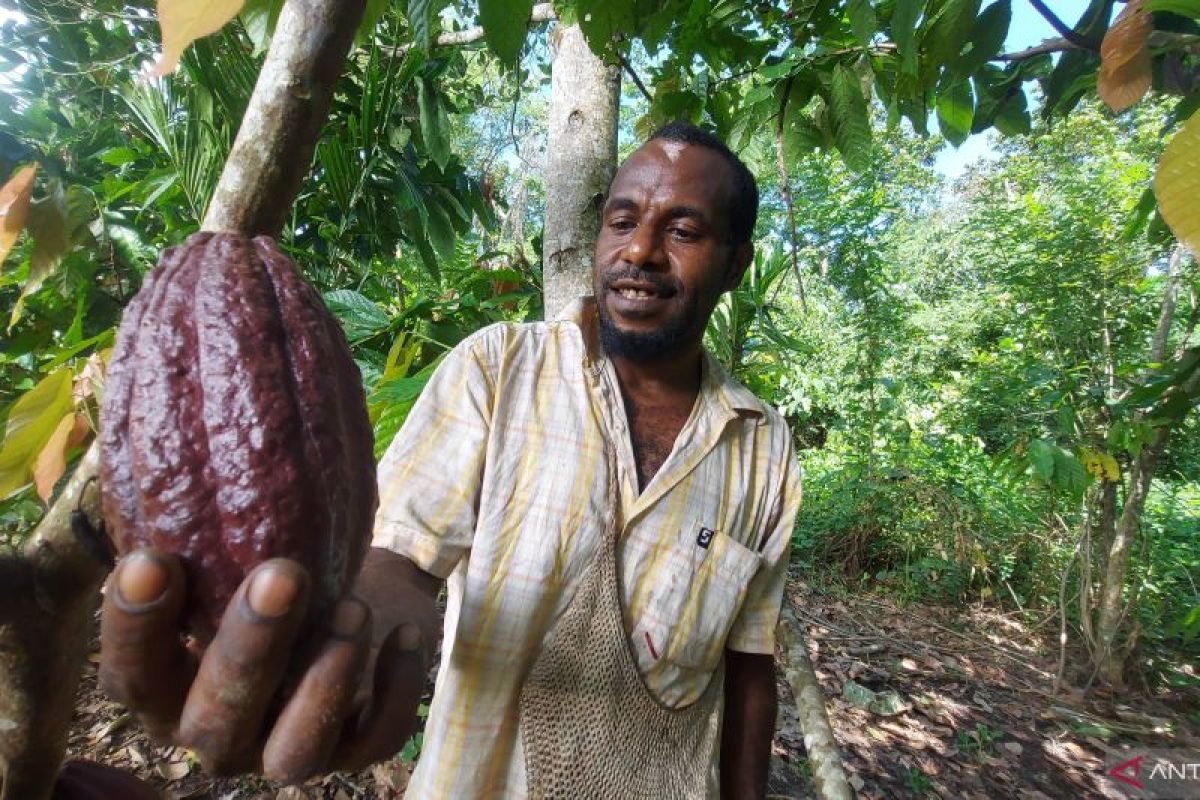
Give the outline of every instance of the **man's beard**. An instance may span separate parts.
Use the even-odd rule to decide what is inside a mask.
[[[600,341],[607,356],[623,358],[635,362],[651,362],[677,354],[703,337],[703,327],[720,291],[716,288],[711,299],[697,294],[676,314],[667,319],[663,327],[650,331],[629,331],[620,329],[608,312],[607,299],[611,283],[623,278],[639,279],[663,286],[667,282],[659,276],[635,270],[623,270],[605,275],[597,292],[596,303],[598,314]],[[677,293],[678,287],[671,286]]]

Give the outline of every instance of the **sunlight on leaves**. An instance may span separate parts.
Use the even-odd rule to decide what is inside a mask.
[[[4,260],[17,238],[24,225],[37,168],[37,164],[31,164],[21,168],[0,190],[0,264]]]
[[[157,6],[159,22],[162,30],[162,52],[158,61],[151,71],[155,76],[164,76],[175,70],[184,51],[194,40],[218,31],[241,10],[244,0],[215,0],[211,2],[193,2],[189,0],[158,0]]]
[[[1101,45],[1101,65],[1097,79],[1097,93],[1111,110],[1118,113],[1131,106],[1143,97],[1150,88],[1152,79],[1151,58],[1147,45],[1152,26],[1151,16],[1143,7],[1143,0],[1131,0],[1121,12],[1105,35]]]
[[[1176,237],[1196,255],[1200,255],[1200,205],[1195,201],[1200,189],[1200,113],[1194,113],[1169,143],[1160,161],[1155,179],[1155,190],[1161,215]]]

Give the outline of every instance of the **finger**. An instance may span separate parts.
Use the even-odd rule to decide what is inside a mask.
[[[207,769],[217,774],[230,774],[256,766],[264,718],[284,674],[307,607],[309,583],[307,572],[297,563],[284,559],[273,559],[258,566],[241,585],[227,607],[216,635],[207,649],[181,715],[178,734],[179,743],[196,751]]]
[[[140,550],[124,558],[109,578],[103,604],[99,682],[104,692],[136,712],[149,733],[157,738],[169,737],[176,725],[194,668],[181,642],[181,618],[186,587],[182,568],[176,556],[152,550]]]
[[[337,606],[331,624],[331,635],[313,661],[275,723],[263,751],[263,773],[270,779],[285,783],[296,783],[325,768],[351,709],[354,696],[366,663],[370,637],[370,611],[358,599],[346,599]]]
[[[424,636],[415,624],[405,624],[394,630],[385,640],[380,649],[375,668],[373,702],[365,711],[351,736],[339,747],[334,759],[334,768],[340,770],[357,770],[390,757],[400,750],[411,734],[415,725],[417,709],[424,689],[427,675]]]

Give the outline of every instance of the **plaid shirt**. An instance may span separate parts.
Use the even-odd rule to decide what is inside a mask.
[[[618,564],[629,645],[649,690],[668,707],[686,706],[700,696],[725,649],[772,654],[793,522],[800,501],[799,474],[787,426],[781,416],[732,380],[706,355],[698,400],[661,469],[641,493],[615,370],[596,345],[594,306],[586,300],[569,311],[570,318],[550,323],[492,325],[461,342],[438,369],[379,465],[380,503],[373,543],[408,557],[427,572],[449,580],[442,657],[420,759],[406,796],[414,799],[524,798],[527,786],[518,725],[518,700],[523,676],[538,653],[541,641],[570,600],[604,530],[604,513],[614,502],[608,497],[606,453],[615,451],[618,484]]]

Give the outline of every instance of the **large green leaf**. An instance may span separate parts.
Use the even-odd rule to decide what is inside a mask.
[[[435,0],[408,0],[406,14],[412,33],[413,42],[420,48],[428,52],[432,43],[433,17],[437,8],[440,4]]]
[[[611,52],[615,37],[619,34],[632,34],[636,25],[636,0],[577,0],[576,9],[580,27],[593,52],[604,54]]]
[[[32,481],[32,467],[63,417],[73,409],[72,393],[73,373],[69,367],[63,367],[43,379],[15,402],[8,416],[3,444],[0,448],[0,500]]]
[[[479,9],[480,22],[484,30],[486,41],[501,63],[509,67],[515,67],[526,36],[528,21],[534,0],[480,0]]]
[[[447,137],[447,116],[443,105],[431,81],[423,80],[417,84],[420,122],[423,139],[428,152],[440,169],[445,169],[450,157],[450,149]]]
[[[849,0],[847,8],[853,33],[860,44],[866,46],[870,44],[876,32],[878,21],[870,0]]]
[[[925,0],[897,0],[891,19],[891,36],[896,45],[901,64],[901,70],[903,74],[915,76],[917,72],[918,50],[915,38],[918,20],[924,8]]]
[[[323,297],[326,304],[342,323],[349,340],[356,341],[375,334],[387,328],[390,322],[387,312],[375,303],[357,291],[346,289],[328,291]]]
[[[971,132],[974,110],[974,99],[969,79],[964,79],[954,83],[939,93],[937,101],[937,113],[939,129],[944,137],[956,147],[962,144]]]
[[[869,168],[871,155],[871,132],[868,106],[862,90],[862,83],[854,71],[844,65],[840,64],[835,67],[832,77],[830,92],[830,107],[833,113],[835,143],[848,167],[859,172]]]
[[[955,69],[960,75],[970,75],[983,66],[1000,52],[1007,37],[1011,20],[1011,0],[999,0],[985,9],[975,21],[970,38],[970,48],[961,58]]]
[[[1200,0],[1147,0],[1142,7],[1145,12],[1166,12],[1196,19],[1200,19]]]
[[[981,0],[939,0],[936,6],[932,7],[921,40],[922,47],[936,64],[950,64],[956,61],[973,29]]]

